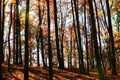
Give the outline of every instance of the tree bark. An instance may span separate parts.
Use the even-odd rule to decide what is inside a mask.
[[[100,80],[105,80],[105,77],[104,72],[102,68],[101,63],[100,54],[98,48],[97,36],[96,33],[97,35],[95,21],[94,17],[94,13],[92,0],[88,0],[90,11],[90,15],[91,21],[92,25],[91,23],[92,27],[91,30],[92,28],[92,33],[94,45],[95,56],[97,64],[97,67],[99,75]]]
[[[53,80],[53,76],[52,63],[52,54],[51,41],[51,37],[50,33],[51,35],[50,28],[50,10],[49,6],[50,8],[49,4],[49,0],[47,0],[47,11],[48,25],[48,50],[49,64],[49,80]]]
[[[111,62],[112,74],[115,75],[117,74],[116,67],[116,60],[115,55],[114,42],[113,32],[112,28],[111,15],[109,5],[109,0],[106,0],[107,11],[108,19],[108,26],[109,24],[108,30],[110,38],[110,44],[111,48],[110,59],[111,61],[109,62]]]
[[[4,4],[5,0],[0,0],[0,38],[1,36],[0,41],[0,79],[3,79],[2,72],[2,64],[4,61],[3,49],[3,45],[4,37],[3,39],[4,35],[4,20],[5,14],[4,16],[5,5]],[[1,15],[2,15],[2,16],[1,17]]]
[[[78,55],[79,59],[79,68],[81,73],[84,74],[85,74],[85,71],[83,59],[83,53],[81,41],[81,35],[79,23],[79,18],[78,9],[78,5],[76,4],[76,0],[74,0],[75,9],[76,19],[77,23],[76,21],[77,25],[77,31],[78,35],[77,33],[78,37],[78,42],[79,46],[78,44],[79,49],[78,47],[79,51]]]
[[[60,54],[59,41],[58,35],[58,31],[57,18],[57,9],[56,0],[54,0],[54,15],[55,27],[55,32],[56,42],[57,54],[59,64],[59,68],[62,69],[63,69],[63,66],[64,62],[62,62],[61,55]]]
[[[8,36],[8,47],[9,51],[8,49],[9,53],[8,64],[8,70],[10,73],[10,63],[11,53],[10,40],[11,29],[12,23],[12,5],[11,3],[10,10],[10,23]]]
[[[85,37],[86,41],[85,39],[86,44],[85,48],[86,46],[86,53],[87,65],[87,74],[89,74],[89,58],[87,57],[89,57],[88,44],[88,37],[87,32],[86,19],[86,0],[84,0],[84,21],[85,33]]]
[[[29,37],[28,37],[29,23],[29,5],[30,1],[28,0],[27,0],[26,5],[26,10],[25,23],[25,56],[24,61],[25,59],[24,72],[24,80],[28,80],[28,69],[29,55],[29,46],[28,42],[29,38],[28,40]]]

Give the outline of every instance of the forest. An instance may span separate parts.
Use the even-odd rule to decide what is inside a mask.
[[[120,0],[0,0],[0,80],[120,80]]]

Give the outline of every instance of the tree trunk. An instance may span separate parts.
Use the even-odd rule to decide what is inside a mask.
[[[44,29],[40,28],[40,36],[41,48],[42,59],[43,63],[43,67],[44,67],[48,66],[45,64],[45,60],[44,51],[43,38],[43,30]]]
[[[85,74],[85,71],[83,59],[83,53],[81,41],[81,35],[79,23],[79,18],[78,9],[78,5],[77,5],[75,0],[74,1],[75,9],[76,19],[77,23],[76,21],[77,25],[77,31],[78,35],[77,33],[78,37],[78,42],[79,46],[78,44],[79,49],[78,47],[79,51],[78,55],[79,59],[79,68],[81,73],[84,74]]]
[[[58,31],[57,18],[57,9],[56,0],[54,0],[54,15],[55,27],[55,32],[56,42],[57,54],[59,64],[59,68],[62,69],[63,69],[63,66],[64,62],[62,62],[61,55],[60,54],[59,41],[58,35]]]
[[[10,10],[10,23],[8,36],[8,47],[9,51],[8,49],[9,53],[8,64],[8,70],[10,73],[10,63],[11,53],[10,40],[11,29],[12,23],[12,5],[11,3]]]
[[[16,39],[15,41],[16,35],[15,36],[16,31],[15,27],[16,28],[15,26],[17,25],[15,24],[16,20],[15,17],[16,9],[14,4],[14,17],[13,21],[14,19],[13,26],[13,62],[15,65],[16,61],[16,57],[15,59],[16,53],[16,45],[15,47]]]
[[[4,61],[3,48],[3,44],[4,40],[3,36],[4,38],[4,20],[5,14],[4,16],[5,5],[4,4],[5,0],[1,0],[0,3],[0,38],[1,36],[0,41],[0,79],[3,79],[2,74],[2,64]],[[1,5],[2,5],[2,6],[1,7]]]
[[[28,39],[29,41],[28,37],[29,39],[28,35],[29,23],[29,2],[30,4],[29,0],[27,0],[26,5],[26,10],[25,23],[25,56],[24,61],[25,59],[24,72],[24,80],[28,80],[28,69],[29,55],[29,48]]]
[[[39,34],[37,37],[37,66],[40,66],[39,57],[39,39],[38,38]],[[38,35],[38,32],[37,33]]]
[[[89,74],[89,60],[88,56],[89,58],[88,45],[88,37],[87,32],[86,19],[86,0],[84,0],[84,21],[85,33],[85,37],[86,41],[85,39],[86,43],[86,47],[85,45],[86,49],[86,53],[87,65],[87,74]]]
[[[40,25],[39,33],[38,32],[39,36],[38,37],[40,38],[38,38],[40,42],[41,44],[41,53],[42,57],[43,67],[46,67],[47,65],[45,63],[44,51],[43,38],[43,30],[41,26],[40,26],[42,24],[42,21],[43,15],[41,15],[40,4],[40,0],[39,0],[38,4],[39,3],[38,9],[40,10],[38,10],[39,14],[39,25],[38,25],[39,27]],[[44,14],[44,10],[43,8],[43,12]]]
[[[104,70],[103,72],[101,64],[100,56],[98,48],[97,36],[96,33],[97,35],[96,28],[94,17],[94,12],[93,7],[92,0],[88,0],[90,9],[90,13],[91,21],[92,25],[91,23],[92,27],[92,33],[94,44],[95,58],[96,58],[97,66],[98,71],[100,80],[105,80]]]
[[[72,10],[73,20],[73,26],[75,34],[75,38],[77,46],[77,50],[79,54],[79,50],[78,47],[79,49],[78,44],[79,46],[78,42],[77,37],[78,39],[77,34],[76,28],[75,25],[76,27],[75,22],[75,18],[74,13],[73,4],[72,0],[71,1]],[[80,65],[80,60],[79,63]]]
[[[100,27],[99,18],[98,14],[96,1],[94,0],[95,8],[96,16],[98,28],[98,33],[99,45],[99,51],[101,59],[101,61],[105,75],[105,79],[106,77],[106,73],[104,64],[103,57],[101,51],[101,45],[102,47],[101,43],[100,32]]]
[[[62,12],[61,13],[61,39],[62,37],[61,44],[61,59],[63,63],[63,70],[64,68],[64,52],[63,48],[64,48],[63,44],[64,32],[64,28],[66,21],[66,19],[64,22],[64,18]],[[63,11],[61,9],[62,5],[60,0],[60,5],[61,3],[60,7],[60,11]]]
[[[16,15],[15,13],[16,19],[16,24],[15,22],[16,26],[16,29],[15,27],[16,31],[16,62],[17,66],[19,62],[18,63],[19,53],[19,43],[18,45],[19,41],[18,35],[19,36],[18,32],[19,34],[18,30],[19,32],[18,27],[20,27],[19,24],[20,24],[18,20],[19,16],[18,11],[19,13],[18,8],[18,0],[16,0]]]
[[[107,11],[108,19],[108,26],[109,24],[108,30],[110,38],[110,42],[111,50],[110,58],[111,62],[110,60],[112,69],[112,74],[115,75],[117,74],[116,67],[116,62],[115,53],[114,44],[114,40],[112,28],[111,15],[109,7],[109,0],[106,0]]]
[[[20,32],[21,26],[20,28],[21,25],[20,24],[19,11],[19,6],[18,8],[19,3],[18,0],[16,0],[16,62],[17,66],[18,64],[22,65],[22,59],[21,46],[21,36]]]
[[[50,28],[50,10],[49,6],[50,8],[49,4],[49,0],[47,0],[47,11],[48,25],[48,49],[49,63],[49,80],[53,80],[53,76],[52,63],[52,54],[51,41],[51,37],[50,33],[51,35]]]

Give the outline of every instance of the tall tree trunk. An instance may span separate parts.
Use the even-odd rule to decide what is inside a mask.
[[[95,58],[96,58],[97,66],[98,71],[100,80],[105,80],[104,72],[102,68],[101,63],[100,56],[98,48],[97,36],[96,33],[97,35],[95,21],[94,16],[94,12],[93,7],[92,0],[88,0],[89,5],[90,9],[90,13],[91,21],[92,25],[91,23],[92,27],[92,33],[94,44]]]
[[[19,24],[18,31],[18,36],[19,34],[18,38],[19,44],[18,42],[19,46],[19,64],[22,65],[23,64],[22,57],[22,53],[21,46],[22,48],[21,43],[21,33],[20,35],[21,31],[20,33],[21,29],[20,25]],[[20,24],[20,20],[19,18],[19,22]]]
[[[5,17],[4,13],[5,7],[5,3],[4,5],[5,0],[1,0],[0,3],[0,38],[1,36],[0,41],[0,79],[3,79],[2,74],[2,64],[4,61],[3,48],[3,44],[4,40],[3,36],[4,38],[4,17]]]
[[[18,45],[19,41],[18,35],[19,37],[18,31],[18,27],[20,27],[19,24],[20,24],[18,20],[19,16],[19,15],[18,11],[19,13],[18,8],[18,0],[16,0],[16,12],[15,17],[16,15],[16,24],[15,22],[16,26],[16,63],[18,66],[19,53],[19,43]]]
[[[48,25],[48,49],[49,63],[49,80],[53,80],[53,76],[52,63],[52,54],[51,41],[51,37],[50,32],[51,34],[50,29],[50,11],[49,6],[50,8],[49,4],[49,0],[47,0],[47,11]]]
[[[16,44],[15,46],[16,40],[15,41],[16,36],[15,34],[16,32],[16,23],[15,25],[16,20],[15,17],[16,19],[15,15],[16,11],[16,7],[15,6],[17,5],[14,5],[14,14],[13,21],[14,19],[13,26],[13,62],[15,65],[16,61],[16,56],[15,58],[16,54]]]
[[[8,36],[8,47],[9,51],[8,49],[9,53],[8,64],[8,70],[10,73],[10,63],[11,53],[10,40],[11,29],[12,23],[12,5],[11,3],[10,10],[10,23]]]
[[[110,60],[112,69],[112,74],[115,75],[117,74],[116,67],[116,60],[115,55],[114,42],[113,32],[112,28],[111,15],[109,5],[109,0],[106,0],[107,11],[108,19],[108,26],[109,24],[108,30],[110,38],[110,42],[111,50],[110,58],[111,62]]]
[[[54,0],[54,15],[55,27],[55,32],[56,42],[57,54],[59,64],[59,68],[62,69],[63,69],[63,66],[64,62],[62,62],[60,52],[59,44],[58,31],[57,18],[57,9],[56,0]]]
[[[41,26],[39,26],[43,23],[42,22],[43,15],[41,15],[40,2],[40,0],[39,0],[38,4],[39,3],[38,7],[39,17],[39,25],[38,25],[40,28],[38,34],[39,34],[38,38],[40,43],[41,43],[41,53],[42,57],[43,67],[44,67],[48,66],[45,64],[44,51],[43,38],[43,30]],[[43,8],[43,12],[44,14],[44,10]]]
[[[106,73],[104,64],[103,57],[101,51],[101,47],[102,47],[101,43],[100,32],[100,27],[99,18],[98,14],[96,1],[94,0],[95,8],[96,16],[98,28],[98,33],[99,45],[99,51],[100,55],[103,68],[105,76],[106,79]]]
[[[18,0],[16,0],[16,64],[21,64],[22,66],[22,59],[21,46],[21,39],[20,28],[21,30],[20,24],[19,11],[19,7],[18,6],[19,4]]]
[[[39,35],[40,35],[38,30],[37,32],[36,40],[37,42],[37,66],[40,66],[39,57],[39,41],[40,43]],[[40,4],[40,0],[38,2],[38,11],[39,15],[38,13],[39,18],[39,22],[38,29],[39,30],[39,26],[41,25],[40,21],[41,23],[41,15]]]
[[[78,42],[79,46],[78,44],[79,49],[78,47],[79,51],[78,55],[79,59],[79,68],[81,73],[84,74],[85,74],[85,71],[83,59],[83,53],[81,41],[81,35],[79,23],[79,18],[78,9],[78,5],[76,4],[76,0],[74,0],[75,9],[76,19],[77,23],[76,21],[77,25],[77,31],[78,35],[77,33],[78,37]]]
[[[64,52],[63,48],[64,48],[63,44],[64,32],[64,28],[66,21],[66,19],[64,22],[64,18],[62,12],[61,13],[61,39],[62,37],[61,42],[61,59],[63,63],[63,69],[64,67]],[[61,1],[60,2],[60,11],[63,11],[61,10],[62,6]]]
[[[28,37],[29,23],[29,2],[30,4],[29,0],[27,0],[26,5],[26,10],[25,23],[25,56],[24,61],[25,59],[24,72],[24,80],[28,80],[28,69],[29,55],[29,46],[28,42],[29,38],[28,40],[29,37]]]
[[[76,24],[75,26],[75,20],[74,11],[73,4],[72,0],[71,1],[72,11],[73,19],[72,17],[73,21],[73,26],[75,34],[75,38],[77,46],[77,50],[79,54],[79,50],[78,47],[79,49],[78,44],[79,46],[78,42],[77,37],[78,39],[77,35],[76,26],[75,28]],[[79,63],[80,65],[80,60]]]
[[[86,47],[85,45],[86,49],[86,53],[87,65],[87,74],[89,74],[89,61],[88,56],[89,58],[88,45],[88,39],[87,32],[86,19],[86,0],[84,0],[84,21],[85,33],[86,43]]]

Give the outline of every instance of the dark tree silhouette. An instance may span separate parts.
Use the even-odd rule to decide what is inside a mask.
[[[83,59],[83,53],[81,41],[81,35],[79,23],[79,18],[78,9],[77,0],[74,0],[75,12],[76,17],[76,21],[77,25],[75,26],[77,26],[77,30],[78,40],[78,50],[79,64],[79,68],[81,73],[85,74],[85,71]]]
[[[1,0],[0,3],[0,38],[1,36],[0,41],[0,79],[2,80],[3,79],[2,74],[2,63],[4,62],[4,58],[3,51],[4,53],[3,49],[4,50],[3,46],[4,38],[4,24],[5,10],[5,3],[4,5],[5,0]]]
[[[85,37],[86,41],[85,39],[86,45],[86,51],[87,63],[87,74],[89,74],[89,61],[88,57],[89,57],[88,44],[88,36],[86,23],[86,0],[84,0],[84,21],[85,33]]]
[[[110,59],[111,64],[112,74],[115,75],[117,74],[116,67],[116,62],[115,55],[114,42],[113,32],[112,28],[111,15],[109,5],[109,0],[106,0],[107,11],[108,19],[108,27],[109,25],[108,30],[110,38],[110,44],[111,48]]]
[[[50,33],[51,35],[50,28],[50,11],[49,6],[50,8],[49,4],[49,0],[47,0],[47,11],[48,25],[48,49],[49,63],[49,80],[53,80],[53,76],[52,63],[52,54],[51,41],[51,37]]]
[[[64,63],[62,60],[60,52],[59,44],[58,31],[57,18],[57,7],[56,0],[54,0],[54,14],[55,26],[55,32],[56,42],[57,54],[59,64],[59,68],[62,69],[64,68],[64,65],[63,67]]]
[[[98,73],[99,73],[100,80],[105,80],[105,77],[104,72],[102,68],[100,54],[98,48],[97,36],[96,33],[97,35],[96,28],[95,21],[94,17],[95,19],[94,14],[93,5],[92,0],[87,1],[89,2],[90,13],[91,23],[91,28],[92,26],[91,30],[92,28],[92,33],[94,45],[95,56],[97,64]]]
[[[26,5],[26,10],[25,23],[25,56],[24,61],[25,59],[24,72],[24,80],[28,80],[28,69],[29,55],[29,48],[28,39],[29,41],[28,37],[29,39],[28,35],[29,23],[29,2],[30,4],[29,0],[27,0]]]
[[[8,47],[9,51],[8,49],[9,53],[8,64],[8,70],[10,73],[10,65],[11,53],[11,49],[10,45],[11,47],[10,40],[11,29],[12,23],[12,4],[11,2],[10,13],[10,23],[8,36]]]

